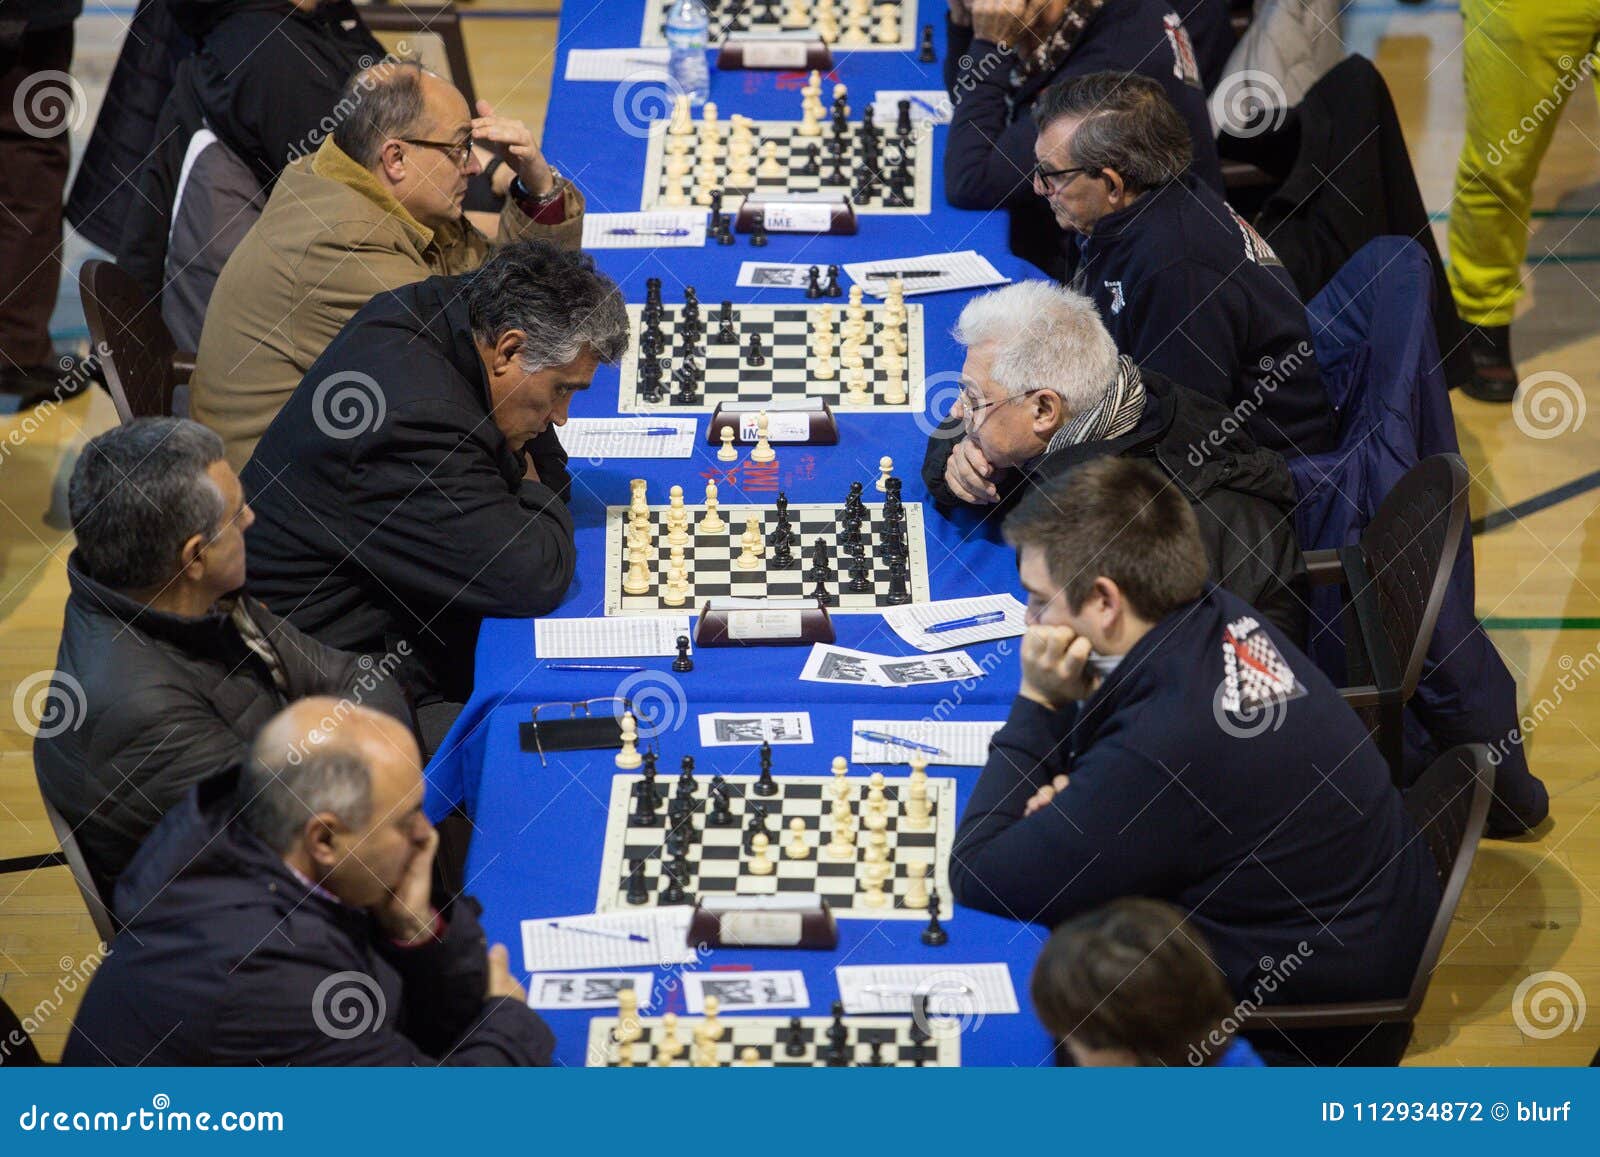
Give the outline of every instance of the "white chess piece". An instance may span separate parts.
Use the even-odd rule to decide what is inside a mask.
[[[785,171],[777,158],[777,143],[769,140],[762,145],[762,160],[757,172],[758,176],[764,178],[781,178],[785,176]]]
[[[765,411],[760,411],[757,416],[757,423],[758,439],[750,455],[750,461],[758,463],[767,463],[775,460],[776,455],[768,438],[769,430],[769,417]]]
[[[688,591],[687,575],[681,564],[674,563],[669,568],[667,581],[660,596],[661,602],[668,606],[682,606],[686,600]]]
[[[670,546],[686,546],[689,540],[687,532],[688,515],[684,505],[683,491],[681,486],[675,484],[670,491],[670,504],[667,519],[669,532],[667,540]]]
[[[742,552],[736,561],[737,568],[745,570],[756,569],[761,565],[761,540],[756,516],[752,515],[748,518],[745,529],[741,537]]]
[[[786,854],[792,859],[807,859],[810,854],[810,846],[806,831],[805,821],[798,816],[791,819],[789,826],[790,835],[786,850]]]
[[[699,524],[698,528],[701,532],[709,535],[720,534],[726,529],[726,523],[721,519],[718,509],[718,494],[716,483],[708,480],[705,491],[705,514]]]
[[[885,373],[884,400],[889,405],[904,405],[908,400],[904,380],[904,361],[900,354],[891,348],[879,359]]]
[[[918,861],[911,861],[906,866],[909,880],[907,890],[902,900],[905,907],[919,910],[928,907],[929,898],[925,880],[928,864]]]
[[[865,406],[871,404],[872,398],[867,377],[860,358],[853,357],[846,372],[847,394],[843,400],[854,406]]]
[[[887,480],[892,476],[893,468],[893,459],[888,456],[882,456],[879,462],[880,475],[875,485],[876,491],[887,493]]]
[[[642,595],[648,592],[650,584],[650,577],[646,566],[647,548],[639,544],[629,549],[629,568],[623,582],[623,592],[630,595]]]
[[[844,799],[835,799],[831,811],[831,838],[827,848],[827,854],[834,859],[853,859],[855,854],[854,841],[854,832],[849,804]]]
[[[930,821],[931,811],[928,800],[928,778],[925,770],[926,760],[919,752],[912,756],[905,820],[907,827],[914,830],[922,830],[927,828]]]
[[[739,1052],[740,1064],[747,1067],[758,1067],[761,1063],[759,1051],[755,1046],[744,1046]]]
[[[752,875],[763,876],[771,874],[774,870],[774,865],[768,854],[768,850],[770,842],[769,837],[763,833],[757,832],[751,839],[752,856],[747,865],[747,869]]]
[[[686,93],[681,93],[675,98],[673,113],[667,131],[670,136],[684,136],[693,133],[691,110],[691,96]]]
[[[847,98],[848,94],[848,89],[846,85],[842,83],[836,83],[833,88],[832,94],[833,102],[836,104],[840,102],[842,98]],[[850,108],[847,99],[844,104],[844,112],[847,118],[850,112]]]
[[[614,760],[616,767],[623,770],[630,770],[640,767],[643,761],[637,749],[637,726],[635,718],[631,711],[625,711],[621,721],[621,739],[622,745]]]
[[[863,899],[866,906],[876,908],[888,906],[889,898],[884,891],[889,869],[887,864],[880,862],[872,862],[868,867],[866,874],[866,891]]]
[[[835,799],[847,800],[851,792],[851,787],[847,780],[848,772],[848,763],[844,756],[835,756],[831,764],[831,773],[833,777],[832,792]]]
[[[720,437],[721,445],[717,453],[718,461],[733,462],[738,460],[738,453],[735,447],[735,433],[731,425],[722,426]]]
[[[865,803],[872,814],[881,815],[885,814],[887,810],[887,801],[884,788],[886,781],[882,772],[873,772],[869,778],[869,784]]]

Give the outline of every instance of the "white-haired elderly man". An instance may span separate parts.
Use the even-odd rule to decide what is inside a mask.
[[[931,437],[922,476],[941,512],[964,506],[983,512],[986,525],[995,529],[1025,490],[1088,460],[1111,455],[1149,460],[1174,480],[1195,509],[1215,582],[1255,606],[1293,639],[1303,640],[1307,621],[1301,589],[1303,564],[1291,521],[1296,492],[1281,455],[1257,446],[1229,410],[1208,397],[1140,367],[1119,352],[1092,299],[1052,282],[1027,280],[973,298],[962,311],[954,335],[966,349],[961,394],[947,419]]]

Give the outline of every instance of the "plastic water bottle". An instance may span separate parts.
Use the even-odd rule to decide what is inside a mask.
[[[666,18],[665,35],[670,50],[669,69],[670,75],[678,90],[689,94],[693,106],[701,106],[709,97],[709,72],[706,55],[709,19],[707,10],[702,0],[675,0]]]

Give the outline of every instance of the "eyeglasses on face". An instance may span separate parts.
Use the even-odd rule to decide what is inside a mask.
[[[1057,193],[1063,191],[1077,175],[1087,173],[1096,174],[1102,171],[1096,167],[1074,167],[1059,169],[1049,169],[1036,160],[1031,176],[1036,186],[1048,193]]]
[[[994,401],[982,400],[973,400],[978,396],[967,390],[963,390],[960,396],[963,423],[969,432],[976,430],[980,422],[978,415],[985,411],[1027,398],[1042,391],[1037,388]]]
[[[470,135],[455,142],[445,142],[414,138],[398,138],[404,143],[441,150],[459,168],[464,168],[470,159],[473,142]]]

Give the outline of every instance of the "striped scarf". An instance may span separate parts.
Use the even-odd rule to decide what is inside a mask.
[[[277,690],[285,697],[289,694],[288,680],[281,660],[271,642],[250,614],[245,598],[238,596],[226,596],[218,601],[217,608],[227,614],[248,648],[261,659],[267,668]]]
[[[1071,418],[1052,438],[1044,452],[1048,455],[1071,446],[1115,438],[1134,429],[1143,415],[1146,393],[1138,367],[1129,356],[1123,355],[1118,358],[1117,374],[1101,399],[1095,406]]]
[[[1011,70],[1010,81],[1013,89],[1020,88],[1037,76],[1052,76],[1069,58],[1089,23],[1104,5],[1105,0],[1072,0],[1057,25],[1030,51],[1019,50],[1019,63]]]

